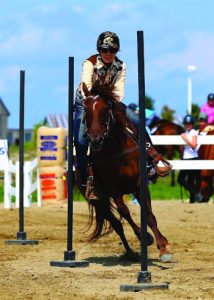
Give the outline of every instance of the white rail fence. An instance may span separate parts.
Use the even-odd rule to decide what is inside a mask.
[[[12,196],[15,196],[15,206],[19,208],[19,164],[18,160],[14,165],[8,158],[7,153],[7,143],[4,143],[5,151],[2,150],[3,148],[0,143],[0,160],[1,158],[1,154],[6,155],[4,159],[0,165],[0,170],[4,172],[4,208],[12,208],[13,205],[12,200]],[[37,190],[37,205],[41,206],[40,182],[39,178],[38,161],[36,157],[33,161],[26,161],[24,165],[24,206],[29,208],[32,204],[32,193]],[[200,160],[192,161],[174,160],[170,161],[173,166],[173,170],[188,169],[205,169],[214,170],[214,159],[212,160]],[[152,142],[156,145],[184,145],[185,143],[183,139],[179,136],[169,136],[165,135],[163,136],[151,136]],[[198,143],[201,145],[211,144],[214,145],[214,136],[198,136]],[[36,177],[34,172],[36,172]]]
[[[193,161],[175,160],[170,161],[170,162],[173,166],[174,171],[175,170],[183,170],[187,169],[196,170],[214,170],[214,157],[213,160],[197,160]],[[160,136],[151,136],[152,141],[154,145],[185,145],[185,143],[181,136],[177,135],[164,135]],[[211,144],[214,145],[214,136],[200,135],[202,136],[198,136],[198,145],[207,145]]]
[[[12,208],[13,205],[12,200],[12,196],[15,196],[15,206],[19,208],[19,164],[18,160],[14,165],[9,159],[7,164],[4,169],[4,208]],[[37,190],[37,206],[41,206],[40,184],[37,158],[32,161],[26,161],[24,164],[24,207],[30,207],[32,204],[32,193]],[[36,176],[32,176],[34,172],[36,172]]]

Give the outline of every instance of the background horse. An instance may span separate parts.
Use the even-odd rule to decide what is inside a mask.
[[[86,123],[88,137],[90,142],[91,160],[95,181],[95,189],[100,200],[96,201],[91,201],[90,205],[95,209],[96,219],[96,227],[91,240],[99,238],[102,232],[105,220],[109,221],[111,225],[120,237],[127,252],[132,251],[126,239],[121,222],[114,215],[110,201],[110,197],[114,199],[115,203],[120,202],[123,195],[133,193],[140,203],[140,183],[139,160],[139,147],[138,142],[133,133],[135,129],[128,123],[129,130],[127,130],[127,121],[125,117],[123,106],[119,102],[114,99],[114,95],[109,87],[96,84],[92,89],[90,93],[84,83],[83,88],[86,98],[84,101],[85,113],[84,119]],[[171,260],[170,250],[167,239],[161,234],[157,226],[157,222],[152,210],[149,190],[148,187],[146,192],[147,218],[147,223],[153,232],[156,240],[157,247],[159,251],[160,258],[163,260]]]
[[[200,175],[200,186],[202,198],[201,202],[208,202],[213,195],[214,187],[214,170],[201,170]],[[199,158],[201,159],[210,160],[214,160],[214,145],[201,145],[198,151]],[[214,135],[214,130],[207,132],[207,135]]]
[[[149,127],[152,135],[179,135],[185,131],[183,127],[170,121],[163,119],[155,119],[156,120],[149,125]],[[163,145],[159,146],[155,145],[155,147],[159,153],[160,153],[164,156],[169,160],[173,160],[174,156],[175,157],[178,153],[181,159],[182,157],[183,149],[183,145]],[[175,176],[174,172],[171,172],[171,186],[175,186]]]

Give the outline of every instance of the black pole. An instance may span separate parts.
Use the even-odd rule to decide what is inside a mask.
[[[24,99],[25,93],[25,71],[21,70],[20,73],[20,100],[19,121],[19,231],[17,234],[17,238],[20,239],[26,239],[26,234],[24,231],[24,107],[25,103]]]
[[[73,251],[72,246],[73,248],[72,242],[73,244],[73,181],[74,183],[73,176],[73,141],[73,114],[74,108],[73,110],[74,94],[74,57],[69,57],[68,84],[68,171],[67,182],[68,198],[67,221],[67,251],[64,252],[64,259],[67,260],[74,260],[75,258],[75,251]]]
[[[144,289],[150,289],[154,288],[167,289],[168,287],[168,283],[154,284],[151,283],[151,274],[148,270],[147,261],[147,208],[146,204],[147,198],[147,181],[146,164],[147,166],[146,157],[147,156],[146,149],[146,136],[145,97],[145,83],[144,60],[144,38],[143,31],[137,31],[137,38],[138,60],[138,77],[139,99],[139,108],[140,130],[140,157],[139,161],[140,175],[140,190],[141,230],[141,270],[138,274],[137,280],[137,284],[122,284],[119,289],[124,292],[131,291],[136,292],[140,291]]]
[[[74,163],[73,148],[73,129],[74,97],[74,57],[69,57],[68,83],[68,161],[67,184],[68,195],[67,218],[67,249],[64,253],[64,261],[51,261],[49,266],[62,267],[87,267],[90,263],[87,261],[75,261],[75,252],[73,249],[73,185],[74,181],[73,176],[73,167]]]
[[[7,244],[19,244],[24,245],[28,244],[37,245],[39,241],[35,240],[27,240],[26,232],[24,232],[24,122],[25,100],[25,71],[21,70],[20,73],[20,99],[19,120],[19,232],[17,232],[17,240],[9,240],[4,242]]]
[[[147,282],[151,280],[149,272],[147,272],[147,208],[146,204],[147,194],[147,184],[146,161],[146,133],[145,110],[145,90],[144,55],[144,38],[143,31],[137,31],[138,60],[138,77],[139,99],[139,108],[140,130],[140,186],[141,220],[141,271],[138,277],[138,282],[143,282],[147,281]]]

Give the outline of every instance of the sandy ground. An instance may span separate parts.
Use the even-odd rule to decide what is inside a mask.
[[[153,207],[161,232],[168,238],[174,253],[172,262],[165,264],[159,261],[155,244],[148,248],[148,268],[152,276],[152,284],[169,282],[169,290],[146,290],[139,292],[120,292],[120,284],[135,284],[140,267],[139,262],[129,262],[121,261],[120,257],[124,250],[115,232],[104,237],[94,244],[88,244],[84,241],[85,235],[82,229],[87,224],[88,210],[86,203],[74,202],[74,230],[73,249],[76,253],[76,260],[88,260],[90,264],[85,268],[59,268],[50,266],[50,260],[63,260],[64,252],[67,248],[67,216],[66,203],[54,203],[46,202],[41,209],[35,206],[25,210],[25,229],[28,239],[34,239],[39,240],[39,245],[6,245],[5,240],[16,239],[16,234],[18,230],[18,209],[11,210],[0,208],[0,300],[13,299],[64,299],[161,299],[214,299],[214,204],[210,202],[205,204],[189,204],[178,201],[153,201]],[[139,244],[128,225],[124,222],[125,232],[134,251],[139,251]],[[130,203],[129,206],[136,221],[139,221],[139,207]]]

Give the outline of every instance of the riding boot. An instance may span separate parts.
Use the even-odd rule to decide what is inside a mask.
[[[93,166],[89,165],[88,170],[88,176],[86,190],[85,194],[85,198],[89,201],[94,201],[98,200],[98,198],[95,193],[94,184],[94,179],[92,167]]]

